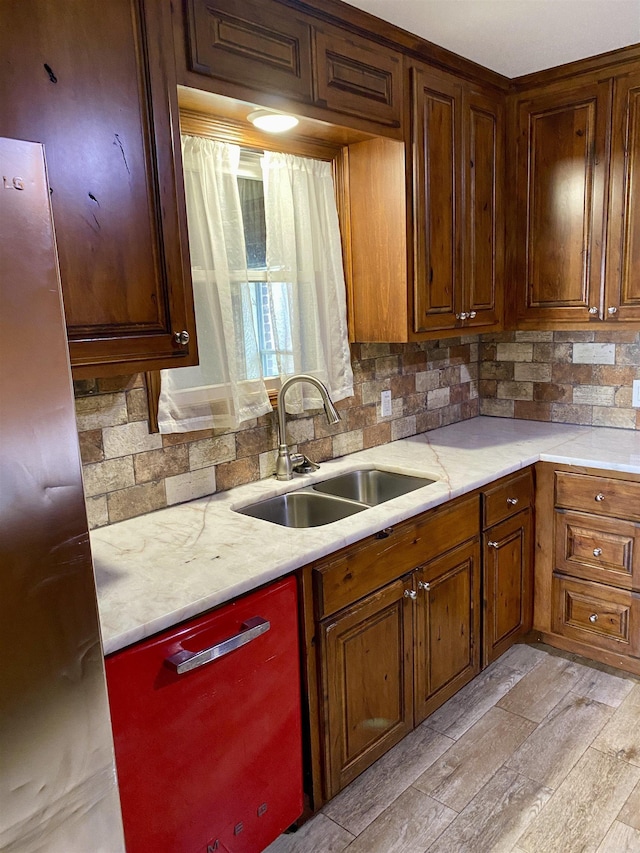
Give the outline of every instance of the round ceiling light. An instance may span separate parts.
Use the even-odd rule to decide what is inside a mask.
[[[297,125],[299,121],[295,116],[286,114],[272,112],[265,110],[258,110],[251,113],[247,116],[248,120],[255,126],[264,131],[272,133],[277,133],[284,132],[291,129]]]

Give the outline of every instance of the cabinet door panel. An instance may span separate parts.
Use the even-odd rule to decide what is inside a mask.
[[[465,97],[465,128],[466,148],[465,165],[466,173],[465,192],[466,230],[463,297],[463,311],[477,315],[465,322],[469,327],[490,325],[499,322],[502,305],[502,286],[501,273],[503,261],[502,175],[503,165],[503,109],[497,99],[491,99],[473,91]]]
[[[615,85],[612,136],[611,199],[610,226],[607,259],[607,288],[605,302],[605,319],[640,321],[640,205],[638,201],[640,194],[640,72],[616,79]],[[618,308],[614,315],[609,315],[608,307]]]
[[[414,68],[413,108],[415,165],[414,163],[414,220],[416,251],[414,332],[423,332],[431,329],[453,328],[455,324],[457,282],[460,278],[460,229],[458,218],[461,201],[460,172],[461,156],[461,84],[452,78]]]
[[[480,562],[479,548],[476,540],[458,548],[441,558],[420,569],[416,574],[417,584],[415,635],[415,719],[417,724],[475,676],[479,671],[479,640],[480,619],[479,608]]]
[[[573,87],[560,93],[540,95],[520,102],[518,117],[517,162],[517,244],[520,255],[517,276],[525,285],[520,297],[519,319],[587,322],[590,318],[589,307],[600,308],[601,272],[605,196],[604,185],[608,166],[606,145],[608,109],[610,96],[608,83]]]
[[[160,32],[154,28],[153,43],[147,52],[139,0],[63,0],[54,4],[43,0],[16,0],[3,4],[0,45],[5,67],[0,83],[0,135],[41,141],[45,145],[72,366],[86,366],[83,375],[102,375],[102,364],[113,364],[119,373],[168,365],[173,362],[194,364],[196,354],[189,267],[181,246],[179,197],[177,191],[167,89],[158,57]],[[185,348],[174,344],[173,331],[188,330],[193,341]],[[154,103],[159,84],[165,91]]]
[[[324,715],[324,756],[327,797],[333,796],[412,729],[412,631],[410,602],[403,594],[410,585],[398,580],[331,619],[320,624],[323,692],[325,698]]]
[[[370,121],[397,128],[401,126],[402,102],[402,70],[401,55],[324,24],[315,31],[316,59],[316,102],[333,111],[361,117]]]
[[[532,619],[532,562],[531,513],[529,509],[488,530],[483,536],[484,548],[483,578],[484,582],[484,646],[483,665],[487,665],[501,655],[518,637],[530,630]]]
[[[189,0],[188,4],[189,22],[188,34],[191,70],[254,89],[290,96],[308,103],[312,98],[311,51],[311,29],[305,17],[277,4],[266,4],[250,0]]]

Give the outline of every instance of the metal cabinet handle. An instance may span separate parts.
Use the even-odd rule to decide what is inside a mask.
[[[602,554],[602,549],[598,547],[596,547],[593,551],[593,556],[596,557],[600,557]]]
[[[189,342],[190,338],[189,332],[185,330],[174,332],[173,338],[176,343],[182,346],[186,346]]]
[[[507,504],[514,506],[518,504],[519,500],[518,498],[507,498],[506,500]]]
[[[598,620],[598,615],[594,613],[589,616],[589,620],[590,622],[595,624]]]
[[[598,315],[599,311],[598,307],[597,306],[593,306],[588,309],[588,313],[591,315]]]
[[[180,651],[165,660],[165,665],[180,675],[195,669],[221,657],[245,645],[266,632],[270,630],[270,622],[262,617],[256,616],[243,622],[239,633],[211,647],[198,652]]]
[[[418,584],[419,589],[421,589],[425,591],[429,591],[430,589],[430,584],[429,582],[419,581]]]
[[[417,592],[414,590],[410,590],[408,589],[404,591],[404,597],[412,600],[416,600],[417,596]]]
[[[500,542],[491,540],[487,543],[489,547],[496,548],[496,549],[499,548],[499,543]]]
[[[616,314],[618,310],[618,308],[614,306],[607,307],[607,311],[608,315],[612,316]]]
[[[599,493],[595,495],[595,501],[598,502],[602,502],[605,500],[605,496],[603,493]]]
[[[375,533],[375,539],[384,539],[389,537],[393,532],[393,527],[389,527]]]

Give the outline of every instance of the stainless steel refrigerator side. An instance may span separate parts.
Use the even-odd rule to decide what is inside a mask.
[[[0,650],[0,849],[6,853],[120,853],[124,848],[96,600],[56,250],[42,145],[0,138]]]

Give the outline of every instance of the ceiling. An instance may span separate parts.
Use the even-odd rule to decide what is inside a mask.
[[[511,78],[640,42],[640,0],[347,0],[350,4]]]

